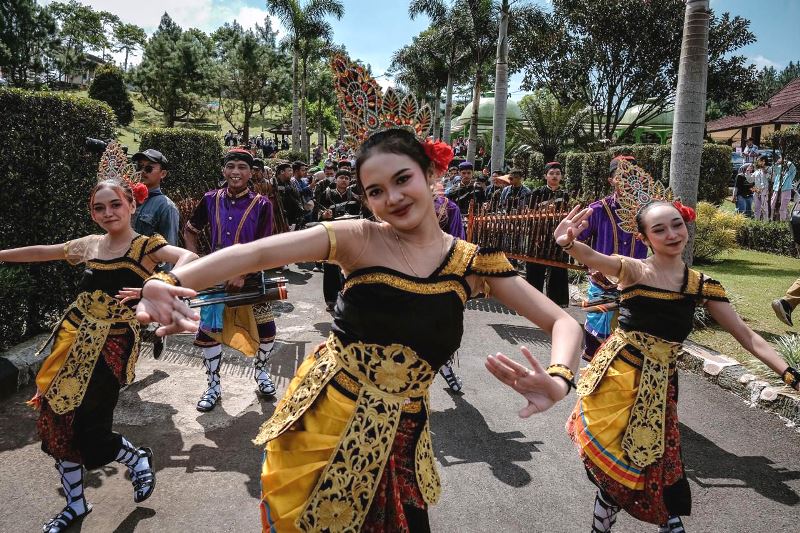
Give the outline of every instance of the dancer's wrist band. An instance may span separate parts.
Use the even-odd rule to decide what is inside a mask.
[[[563,245],[560,247],[565,251],[567,251],[573,248],[575,244],[575,240],[573,240],[568,243],[569,244]]]
[[[567,383],[568,387],[567,395],[570,390],[576,387],[574,380],[574,374],[570,368],[565,365],[561,364],[552,364],[546,369],[546,373],[553,377],[557,377],[563,380]]]
[[[790,366],[783,372],[781,376],[782,380],[790,387],[794,388],[798,388],[798,384],[800,384],[800,371]]]
[[[176,276],[170,272],[157,272],[149,277],[145,280],[142,286],[142,291],[146,283],[152,280],[160,281],[173,286],[181,286],[180,280]]]

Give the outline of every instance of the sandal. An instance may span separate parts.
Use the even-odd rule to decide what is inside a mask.
[[[62,533],[75,523],[83,520],[92,510],[92,505],[86,505],[86,512],[80,515],[76,514],[74,510],[68,505],[57,515],[44,524],[42,528],[43,533]]]
[[[131,470],[131,480],[134,490],[134,503],[140,503],[148,499],[152,494],[154,490],[156,482],[153,460],[153,454],[152,449],[145,447],[137,449],[137,454],[141,458],[147,458],[149,466],[148,468],[140,471]]]

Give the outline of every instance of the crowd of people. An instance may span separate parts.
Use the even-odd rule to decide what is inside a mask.
[[[213,410],[223,395],[220,371],[223,344],[252,358],[257,393],[272,398],[278,393],[269,372],[278,333],[269,300],[235,307],[218,301],[204,306],[201,290],[215,286],[225,295],[239,294],[252,274],[306,262],[323,271],[323,299],[332,316],[331,334],[304,359],[255,441],[266,449],[261,470],[261,524],[264,531],[429,531],[428,508],[442,493],[430,433],[428,388],[439,371],[454,391],[463,385],[452,369],[452,355],[478,356],[462,344],[467,300],[490,295],[551,336],[549,363],[545,367],[524,347],[525,366],[500,353],[486,357],[486,370],[523,398],[522,418],[546,411],[576,388],[578,398],[566,428],[597,491],[592,516],[592,532],[610,532],[620,509],[656,526],[661,533],[681,533],[692,504],[680,447],[676,358],[691,329],[695,307],[702,306],[749,351],[796,389],[800,389],[800,372],[790,366],[736,315],[721,284],[684,264],[682,258],[694,212],[660,188],[628,157],[615,158],[608,171],[612,193],[583,209],[575,206],[551,234],[556,245],[590,269],[589,299],[616,299],[618,311],[595,310],[582,327],[562,309],[569,303],[565,269],[530,261],[524,280],[503,252],[464,240],[465,221],[472,205],[507,214],[571,201],[562,186],[563,166],[554,160],[545,166],[543,186],[530,190],[520,169],[475,172],[469,161],[452,166],[454,148],[384,119],[381,129],[356,131],[358,147],[337,143],[316,171],[302,160],[269,165],[246,147],[230,146],[221,163],[222,184],[204,194],[182,228],[174,204],[160,190],[169,173],[169,160],[151,147],[127,159],[115,142],[106,149],[98,169],[98,182],[89,195],[90,216],[103,232],[62,243],[0,250],[0,262],[68,261],[85,269],[78,296],[55,328],[50,354],[36,378],[37,393],[30,403],[39,410],[38,428],[43,450],[55,459],[67,505],[42,527],[45,533],[61,533],[92,512],[84,494],[84,472],[117,461],[130,472],[134,503],[145,501],[155,490],[154,449],[136,446],[113,430],[113,416],[121,387],[133,380],[142,324],[158,323],[158,336],[191,331],[204,360],[207,384],[195,407],[202,412]],[[581,354],[589,363],[576,383]],[[210,249],[201,247],[201,235],[207,236]]]
[[[738,170],[735,181],[731,200],[736,205],[736,211],[756,220],[774,220],[787,221],[789,217],[789,206],[798,192],[795,188],[795,180],[797,176],[797,170],[795,164],[789,160],[784,161],[783,157],[779,155],[772,161],[770,155],[760,153],[759,147],[755,145],[752,138],[748,138],[743,153],[745,162]]]

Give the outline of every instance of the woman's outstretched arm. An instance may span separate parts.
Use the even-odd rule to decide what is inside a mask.
[[[17,262],[21,263],[32,262],[43,262],[57,260],[65,260],[64,242],[60,244],[46,245],[37,245],[4,250],[0,250],[0,261],[7,262]]]
[[[598,271],[609,277],[618,277],[621,269],[621,262],[619,258],[609,256],[595,251],[590,247],[576,240],[577,236],[588,226],[588,220],[592,213],[592,208],[580,210],[580,206],[575,206],[570,212],[559,224],[554,232],[556,243],[560,246],[571,256],[594,271]]]

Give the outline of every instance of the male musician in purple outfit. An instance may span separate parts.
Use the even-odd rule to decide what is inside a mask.
[[[248,183],[252,175],[253,156],[244,149],[235,148],[228,151],[223,158],[222,173],[226,180],[226,187],[207,192],[191,216],[183,233],[187,249],[198,252],[198,236],[205,227],[210,226],[211,252],[237,244],[250,242],[271,235],[273,226],[273,210],[269,199],[249,189]],[[269,396],[275,395],[276,389],[267,371],[267,367],[274,345],[276,330],[270,304],[266,303],[232,308],[219,304],[202,307],[200,326],[194,344],[202,348],[208,383],[208,387],[197,404],[197,409],[202,412],[211,411],[221,396],[220,369],[223,343],[254,358],[254,377],[260,393]],[[240,291],[244,284],[244,277],[240,277],[226,281],[226,290],[233,292]]]
[[[622,230],[618,224],[620,220],[616,212],[618,206],[614,176],[620,160],[636,163],[632,156],[618,156],[611,161],[608,180],[612,187],[612,194],[591,204],[592,213],[588,221],[588,227],[578,236],[578,240],[585,242],[594,250],[607,255],[617,254],[640,259],[647,258],[647,247],[633,235]],[[583,358],[590,362],[599,347],[616,327],[617,311],[588,313],[584,327],[585,346]],[[588,294],[588,301],[615,301],[618,296],[617,286],[598,272],[590,272]]]

